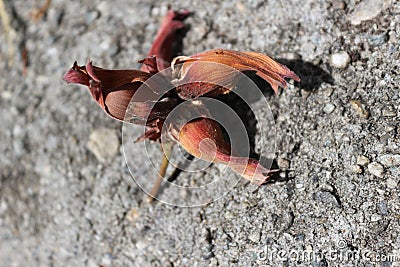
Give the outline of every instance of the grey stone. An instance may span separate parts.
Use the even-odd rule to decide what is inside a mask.
[[[370,220],[372,222],[376,222],[382,219],[382,217],[378,214],[372,214]]]
[[[386,34],[373,35],[369,36],[368,40],[371,45],[374,46],[380,46],[384,44],[389,40],[389,36],[385,33]]]
[[[327,103],[324,107],[323,109],[324,113],[330,114],[331,113],[335,110],[336,107],[334,107],[336,106],[330,103]]]
[[[351,170],[354,174],[355,173],[359,174],[363,172],[362,168],[358,165],[353,165],[351,166]]]
[[[398,182],[399,181],[394,178],[389,178],[386,183],[389,188],[391,189],[395,189],[397,186]]]
[[[387,155],[382,155],[378,157],[378,161],[386,167],[399,166],[400,166],[400,155],[398,154],[385,154]]]
[[[395,117],[397,115],[396,112],[389,110],[386,109],[382,110],[382,116],[387,117]]]
[[[365,108],[363,104],[362,104],[360,100],[350,100],[351,107],[356,111],[358,116],[365,119],[369,117],[370,114],[369,113]]]
[[[388,214],[388,210],[386,201],[380,201],[378,204],[378,206],[379,210],[382,215],[386,215]]]
[[[279,158],[278,161],[278,165],[279,167],[284,169],[288,169],[290,164],[290,160],[289,162],[288,160],[283,158]]]
[[[358,156],[357,159],[357,164],[362,166],[366,166],[370,161],[368,158],[362,155],[360,156]]]
[[[88,24],[90,24],[96,20],[100,15],[99,11],[95,10],[94,10],[87,12],[85,16],[86,22]]]
[[[87,144],[88,149],[95,155],[98,160],[103,163],[108,162],[115,157],[119,150],[119,146],[120,144],[118,136],[114,130],[106,128],[99,128],[90,133],[89,140]]]
[[[352,13],[349,17],[350,20],[353,25],[358,25],[362,23],[364,21],[370,20],[374,18],[385,9],[389,7],[391,4],[391,0],[364,0],[357,5]]]
[[[250,241],[251,240],[253,242],[259,242],[261,237],[260,235],[260,231],[256,230],[255,231],[253,230],[249,235],[248,237]]]
[[[320,191],[322,192],[318,192],[316,196],[317,196],[317,200],[318,200],[325,205],[329,205],[338,206],[339,204],[337,200],[333,194],[331,192],[327,191]]]
[[[395,177],[400,177],[400,167],[391,167],[389,170],[392,176]]]
[[[345,9],[346,5],[347,4],[343,1],[338,0],[334,0],[332,3],[332,6],[336,9],[342,10]]]
[[[368,165],[368,171],[375,176],[379,177],[383,177],[384,171],[384,169],[382,165],[376,162],[373,162]]]

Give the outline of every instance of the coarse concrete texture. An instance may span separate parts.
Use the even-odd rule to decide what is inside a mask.
[[[400,266],[400,186],[400,126],[399,84],[400,80],[400,2],[384,0],[212,1],[150,1],[128,0],[104,1],[73,1],[53,0],[45,16],[36,22],[31,19],[31,12],[45,1],[4,0],[11,22],[11,36],[16,52],[13,66],[7,64],[7,45],[3,28],[0,35],[0,141],[0,266],[325,266]],[[96,65],[108,68],[137,68],[139,60],[146,55],[169,3],[175,8],[186,8],[196,12],[187,22],[191,27],[184,40],[183,52],[188,55],[213,48],[226,48],[267,53],[296,71],[303,79],[277,95],[265,94],[275,121],[276,161],[282,170],[275,181],[259,187],[242,180],[225,196],[207,205],[189,208],[176,207],[159,202],[146,203],[146,195],[132,179],[124,159],[121,124],[107,117],[91,98],[85,87],[64,84],[61,77],[76,59],[81,66],[90,57]],[[220,173],[220,166],[213,164],[208,172],[178,176],[177,181],[183,183],[198,183]],[[149,160],[139,146],[132,152],[139,165]],[[258,131],[255,138],[257,152],[270,141]],[[28,64],[24,75],[21,47],[26,47]],[[262,119],[265,105],[256,105],[256,110]],[[339,69],[332,63],[332,58],[341,63]],[[168,196],[175,201],[184,196]],[[149,155],[157,157],[155,148]]]

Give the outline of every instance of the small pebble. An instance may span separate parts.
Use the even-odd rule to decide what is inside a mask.
[[[382,116],[387,117],[395,117],[397,115],[396,112],[395,112],[388,110],[382,110]]]
[[[386,167],[399,166],[400,166],[400,154],[386,154],[388,155],[383,155],[378,157],[378,161]]]
[[[364,0],[357,5],[352,13],[349,17],[351,24],[356,25],[362,24],[361,23],[361,22],[373,19],[374,18],[383,10],[387,8],[391,5],[391,0]]]
[[[389,38],[388,34],[384,33],[386,34],[375,35],[371,35],[368,39],[369,43],[373,46],[380,46],[386,43],[389,39]]]
[[[119,140],[118,136],[114,130],[106,128],[99,128],[90,133],[89,140],[87,144],[87,148],[94,154],[98,161],[103,163],[107,162],[113,158],[118,153],[119,147]]]
[[[8,100],[12,98],[12,93],[9,91],[3,91],[0,93],[1,97],[5,100]]]
[[[327,191],[321,191],[316,194],[316,200],[317,200],[326,205],[339,206],[339,204],[337,200],[333,194],[331,192]]]
[[[351,171],[354,173],[358,174],[362,173],[363,170],[362,169],[359,165],[352,165],[351,167]]]
[[[261,234],[260,236],[260,231],[256,230],[254,231],[253,231],[249,234],[248,239],[256,243],[258,243],[260,240]]]
[[[380,220],[381,220],[382,217],[378,214],[372,214],[370,218],[371,223],[372,222],[376,222]]]
[[[390,179],[387,179],[386,183],[389,188],[392,189],[396,188],[398,183],[398,181],[393,178],[388,178]]]
[[[280,57],[288,60],[299,60],[301,59],[301,55],[297,53],[293,52],[285,52],[280,55]]]
[[[334,105],[330,103],[328,103],[328,105],[327,103],[323,109],[324,113],[328,114],[332,113],[335,109],[335,105]]]
[[[391,175],[394,177],[400,177],[400,167],[391,167],[390,170]]]
[[[377,177],[383,177],[384,169],[382,165],[376,162],[373,162],[368,165],[368,169],[370,173]]]
[[[295,185],[296,189],[301,189],[305,186],[301,183],[298,183]]]
[[[351,106],[357,113],[359,117],[364,118],[368,118],[370,114],[369,113],[363,106],[360,100],[351,100],[350,102]]]
[[[379,140],[380,140],[380,141],[383,145],[387,145],[389,140],[391,137],[391,135],[387,134],[385,134],[381,136]]]
[[[232,213],[229,211],[227,211],[224,216],[225,216],[226,219],[232,219],[237,217]]]
[[[333,94],[333,90],[334,91],[332,87],[329,87],[325,88],[322,92],[325,99],[329,99],[329,97]]]
[[[361,166],[365,166],[366,165],[370,162],[368,158],[362,155],[363,156],[358,156],[357,159],[357,164]]]
[[[341,10],[345,9],[346,5],[344,1],[341,1],[335,0],[332,2],[332,6],[334,9]]]
[[[90,24],[96,20],[100,15],[99,11],[95,10],[94,10],[87,12],[85,15],[85,19],[87,24]]]
[[[132,209],[127,213],[126,218],[129,222],[133,223],[139,216],[139,212],[138,209],[134,208],[130,208]]]
[[[283,158],[279,158],[277,164],[278,162],[278,166],[283,169],[287,169],[289,168],[290,162],[288,160]]]
[[[378,204],[378,208],[380,212],[382,215],[386,215],[388,214],[388,210],[387,206],[386,201],[382,200],[384,201],[380,201]]]
[[[387,40],[391,43],[395,43],[397,42],[396,35],[395,31],[389,31],[388,36],[389,36],[389,40]]]
[[[311,92],[310,90],[301,89],[301,95],[303,99],[304,99],[308,98]]]
[[[113,255],[110,253],[106,253],[101,260],[101,265],[104,266],[110,266],[113,260]]]
[[[350,62],[350,58],[349,54],[345,51],[342,51],[331,55],[330,62],[333,67],[342,69],[347,67]]]

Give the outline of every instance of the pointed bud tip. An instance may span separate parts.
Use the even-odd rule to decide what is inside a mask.
[[[296,75],[293,71],[288,72],[290,73],[284,78],[290,78],[297,82],[300,82],[301,81],[300,77]]]
[[[63,80],[68,83],[75,83],[84,85],[88,86],[89,84],[90,78],[87,74],[87,73],[83,71],[83,67],[78,66],[77,62],[75,61],[73,65],[63,76]]]

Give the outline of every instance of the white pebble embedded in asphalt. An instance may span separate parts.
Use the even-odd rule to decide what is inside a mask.
[[[366,157],[362,155],[360,156],[358,156],[357,159],[357,164],[363,166],[367,165],[369,163],[369,159]]]
[[[385,155],[379,156],[378,160],[385,166],[388,167],[396,166],[400,166],[400,155],[396,154],[387,154]]]
[[[331,55],[330,61],[331,65],[332,66],[336,68],[346,68],[350,62],[350,58],[349,54],[345,51],[342,51]]]
[[[383,177],[384,169],[382,165],[376,162],[373,162],[368,165],[368,171],[375,176],[379,177]]]
[[[323,109],[324,113],[328,114],[332,113],[335,109],[336,108],[335,105],[331,104],[332,103],[327,103]]]

